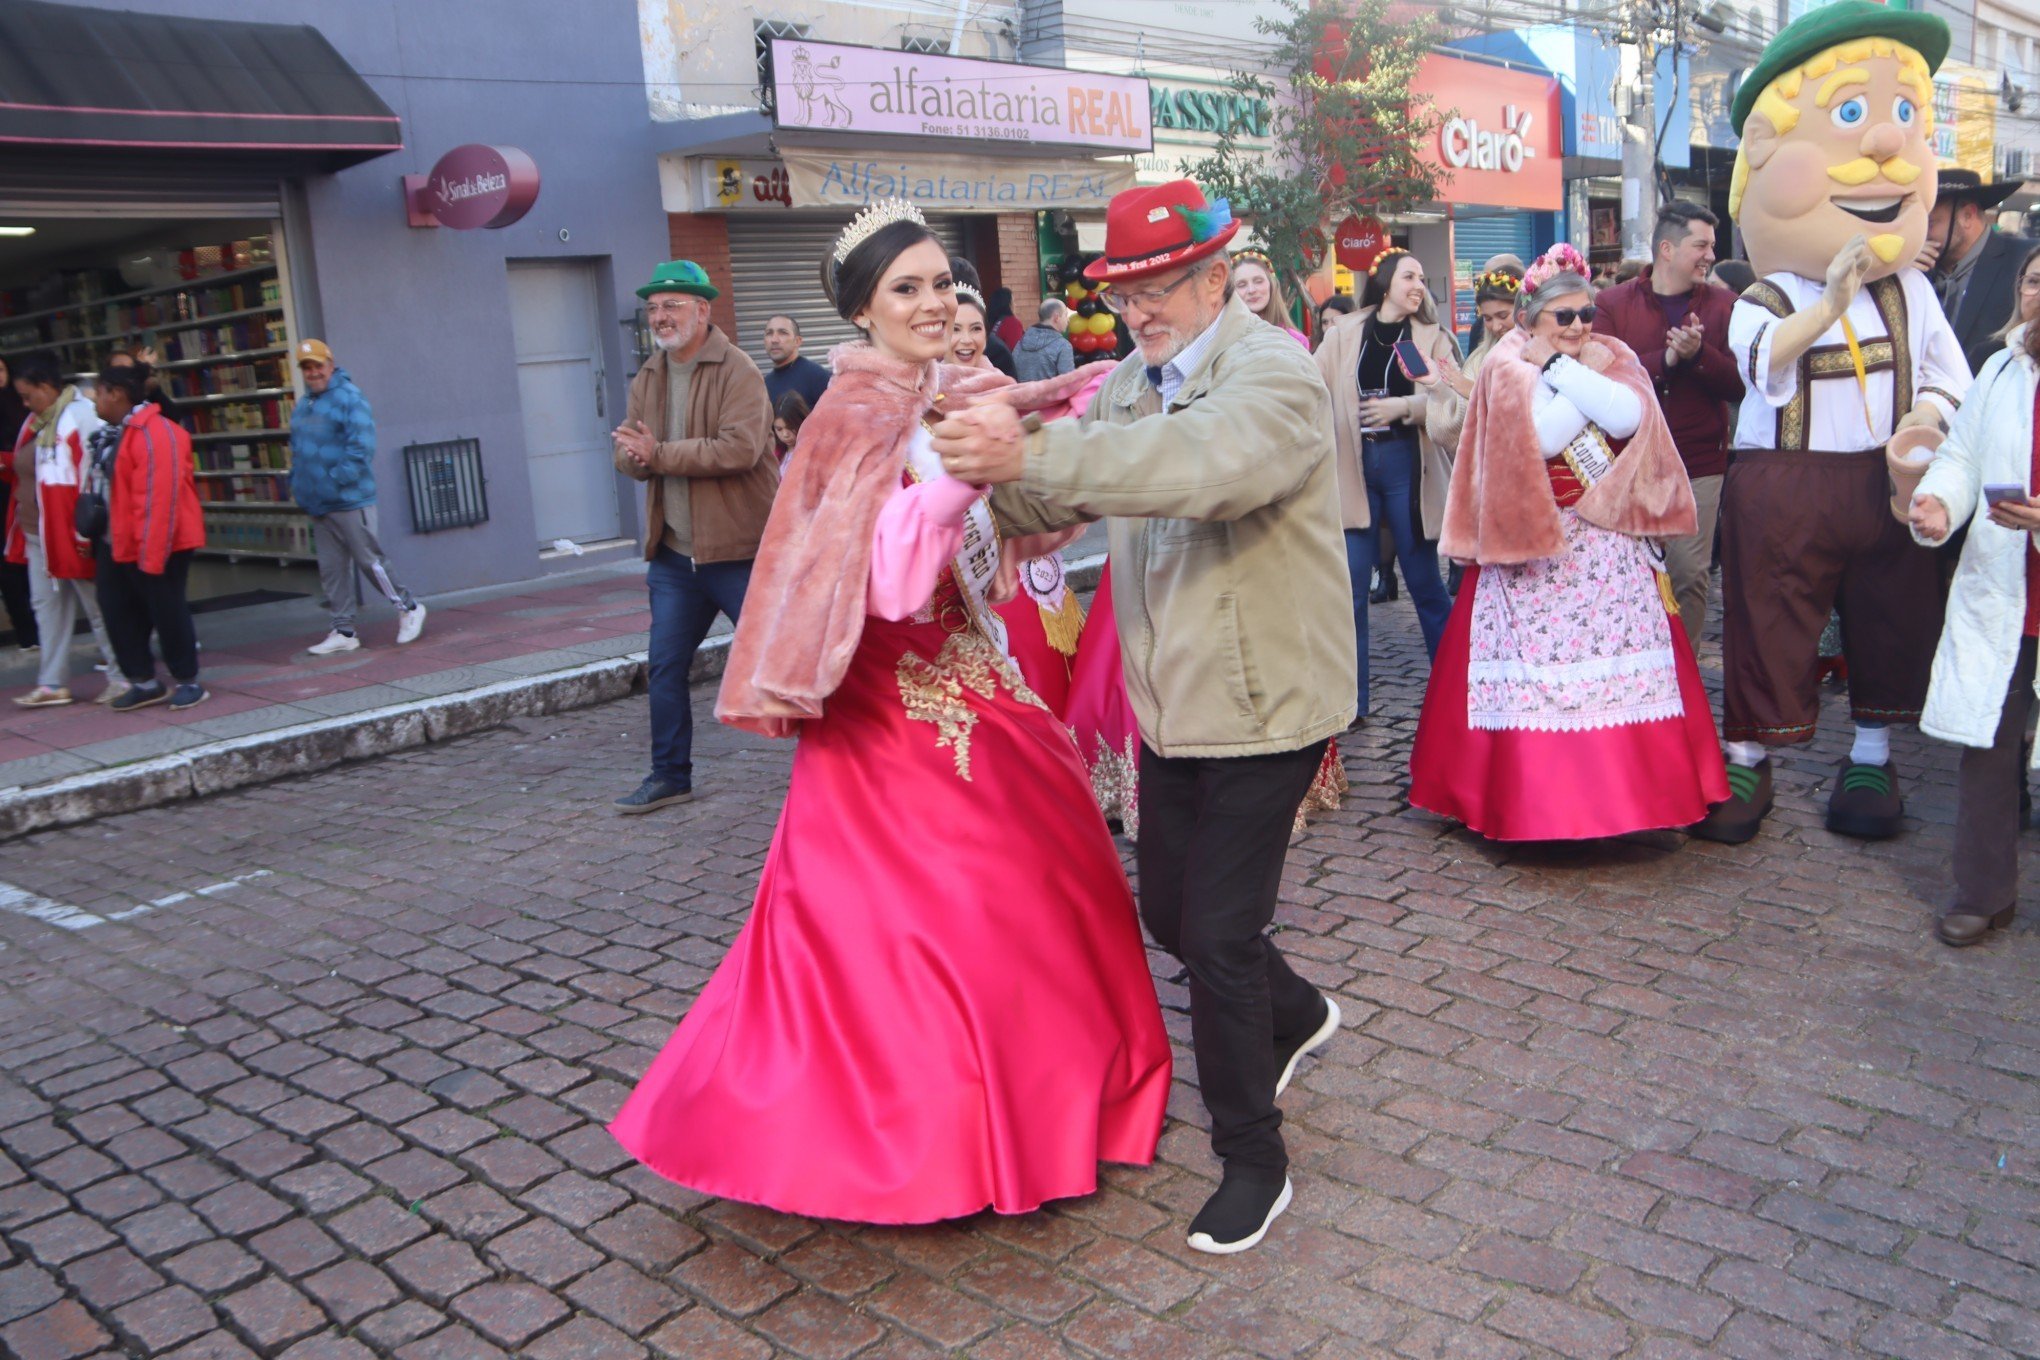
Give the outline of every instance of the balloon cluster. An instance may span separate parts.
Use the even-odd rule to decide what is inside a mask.
[[[1108,357],[1117,352],[1116,318],[1103,301],[1101,287],[1080,279],[1073,279],[1064,286],[1064,299],[1073,313],[1065,336],[1078,356]]]

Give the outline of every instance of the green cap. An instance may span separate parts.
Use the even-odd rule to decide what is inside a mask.
[[[1918,52],[1925,59],[1930,73],[1938,70],[1952,43],[1947,21],[1935,15],[1898,9],[1870,0],[1833,0],[1790,24],[1768,45],[1756,66],[1744,76],[1732,104],[1731,125],[1738,138],[1756,101],[1775,79],[1831,47],[1859,38],[1880,37],[1896,41]]]
[[[691,260],[674,260],[659,264],[654,271],[652,280],[635,291],[640,298],[648,298],[657,293],[682,293],[713,300],[719,296],[719,290],[711,283],[705,270]]]

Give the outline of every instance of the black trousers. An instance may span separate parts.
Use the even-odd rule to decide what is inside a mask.
[[[1953,864],[1954,895],[1949,914],[1991,916],[2016,903],[2018,886],[2019,794],[2025,771],[2024,752],[2026,725],[2033,704],[2036,661],[2036,639],[2023,638],[1991,748],[1962,747],[1959,759]]]
[[[1156,942],[1186,966],[1189,976],[1193,1044],[1202,1096],[1211,1115],[1213,1151],[1230,1166],[1280,1173],[1288,1166],[1275,1097],[1277,1040],[1303,1038],[1323,1017],[1317,989],[1297,976],[1265,933],[1271,923],[1295,813],[1324,756],[1326,741],[1298,751],[1232,758],[1165,758],[1143,745],[1140,759],[1138,860],[1141,916]]]
[[[38,645],[40,640],[38,628],[32,607],[27,565],[0,561],[0,602],[10,621],[17,646],[25,647]]]
[[[145,574],[137,564],[115,562],[105,539],[95,541],[96,580],[99,603],[122,675],[135,684],[152,682],[156,673],[149,639],[154,633],[170,676],[179,684],[197,680],[199,667],[195,629],[187,598],[188,576],[194,551],[171,552],[161,575]]]

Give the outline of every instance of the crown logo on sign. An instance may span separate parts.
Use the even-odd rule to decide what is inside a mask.
[[[853,250],[882,228],[898,222],[911,222],[925,228],[928,224],[920,209],[908,200],[897,198],[874,200],[856,216],[837,239],[832,254],[836,264],[841,265]]]

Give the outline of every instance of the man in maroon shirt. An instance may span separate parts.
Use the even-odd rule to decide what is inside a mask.
[[[1704,207],[1676,200],[1661,206],[1653,239],[1653,261],[1637,278],[1599,292],[1594,330],[1620,338],[1635,351],[1649,373],[1692,484],[1699,511],[1699,528],[1693,536],[1665,542],[1666,565],[1689,639],[1697,649],[1708,606],[1711,556],[1734,410],[1745,389],[1728,346],[1728,327],[1735,294],[1707,280],[1715,259],[1716,216]]]

